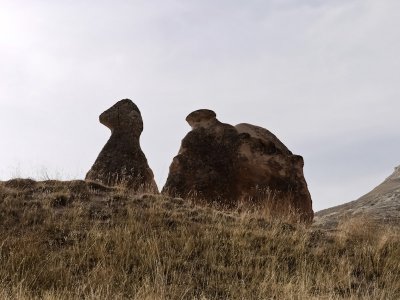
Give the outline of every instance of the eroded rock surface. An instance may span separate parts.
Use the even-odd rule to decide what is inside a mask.
[[[100,122],[111,130],[111,137],[103,148],[94,164],[86,176],[86,180],[96,181],[110,186],[123,185],[134,190],[143,189],[158,192],[153,173],[149,166],[146,158],[140,146],[140,136],[143,130],[143,122],[141,114],[137,106],[130,99],[125,99],[118,102],[113,106],[101,114],[99,118]]]
[[[395,225],[400,227],[400,166],[395,168],[394,172],[379,185],[371,191],[358,199],[354,201],[320,211],[316,213],[315,226],[318,226],[328,228],[334,228],[343,221],[356,218],[364,218],[373,220],[379,223]]]
[[[248,124],[241,124],[233,126],[218,121],[214,112],[209,110],[198,110],[188,115],[186,119],[192,129],[183,140],[179,153],[173,160],[168,178],[162,192],[175,196],[189,198],[195,198],[220,203],[227,206],[235,206],[241,203],[265,203],[270,209],[272,214],[295,212],[304,220],[312,220],[313,214],[311,197],[303,173],[303,158],[292,153],[275,135],[263,128]]]

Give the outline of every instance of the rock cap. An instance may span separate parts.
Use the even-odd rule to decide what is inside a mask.
[[[186,120],[193,129],[200,127],[206,127],[206,128],[217,123],[216,114],[214,111],[207,109],[201,109],[193,112],[189,114],[186,118]]]
[[[141,133],[143,130],[143,123],[140,111],[138,107],[129,99],[124,99],[119,101],[107,110],[102,113],[99,117],[99,122],[107,127],[112,131],[117,130],[133,130],[137,131]]]

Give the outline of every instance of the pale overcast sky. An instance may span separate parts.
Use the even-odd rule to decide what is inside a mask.
[[[109,130],[98,122],[98,115],[122,98],[131,98],[142,111],[145,128],[140,142],[161,189],[167,176],[169,165],[179,149],[181,139],[191,129],[185,121],[185,116],[195,109],[206,108],[215,110],[220,121],[232,124],[244,122],[255,124],[271,130],[295,153],[305,158],[305,173],[316,210],[354,200],[381,182],[400,162],[400,132],[399,127],[400,97],[400,0],[173,0],[117,1],[92,0],[48,1],[0,0],[0,181],[18,176],[42,179],[46,175],[60,179],[83,178],[110,135]]]

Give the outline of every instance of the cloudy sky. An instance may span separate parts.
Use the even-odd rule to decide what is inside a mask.
[[[131,98],[141,109],[146,126],[140,142],[161,188],[167,176],[169,165],[189,127],[185,120],[186,115],[195,109],[206,108],[215,110],[220,121],[232,124],[247,122],[267,128],[277,135],[291,150],[305,158],[305,172],[316,210],[353,200],[370,190],[390,174],[395,166],[400,164],[400,0],[142,0],[121,1],[87,0],[52,1],[46,0],[0,0],[0,181],[13,177],[56,178],[60,179],[83,178],[110,135],[110,130],[98,123],[98,115],[121,98]]]

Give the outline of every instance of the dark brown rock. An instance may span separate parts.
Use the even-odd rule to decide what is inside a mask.
[[[243,203],[261,204],[267,202],[272,214],[295,212],[303,220],[312,220],[313,214],[311,197],[303,173],[303,158],[292,153],[275,135],[263,128],[248,124],[240,124],[235,127],[218,121],[214,112],[209,110],[199,110],[192,113],[186,118],[192,129],[183,140],[179,154],[173,159],[167,181],[163,189],[164,193],[174,196],[199,199],[215,202],[231,207]]]
[[[113,106],[101,114],[99,118],[100,122],[111,130],[111,136],[99,155],[91,169],[86,176],[86,180],[90,180],[99,182],[109,186],[122,185],[134,190],[144,189],[158,192],[153,173],[148,165],[147,160],[140,146],[140,136],[143,130],[143,123],[140,111],[136,105],[129,99],[125,99],[118,102]]]

